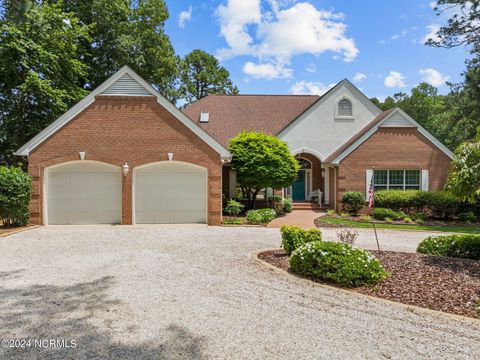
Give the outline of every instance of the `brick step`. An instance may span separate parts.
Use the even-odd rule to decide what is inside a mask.
[[[303,202],[302,202],[294,202],[292,205],[292,209],[297,210],[311,210],[313,209],[318,210],[323,208],[317,203]]]

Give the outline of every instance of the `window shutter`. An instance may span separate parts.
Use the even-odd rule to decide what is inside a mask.
[[[375,171],[368,169],[370,170],[366,170],[366,182],[365,195],[365,199],[369,200],[368,199],[369,188],[371,183],[374,172]]]
[[[232,170],[229,170],[229,197],[232,199],[236,198],[236,193],[237,183],[236,176],[236,172]]]
[[[429,191],[429,170],[422,170],[421,173],[421,190],[425,191]]]

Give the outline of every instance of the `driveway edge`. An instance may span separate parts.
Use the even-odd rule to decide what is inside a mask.
[[[31,226],[23,227],[23,228],[9,232],[4,234],[0,234],[0,238],[6,237],[14,234],[26,231],[35,229],[41,226],[42,225],[33,225]]]
[[[480,326],[480,319],[477,319],[460,315],[448,313],[440,311],[393,301],[381,298],[359,293],[353,291],[315,282],[290,273],[263,260],[258,257],[260,253],[278,249],[273,249],[262,249],[251,252],[251,258],[254,262],[267,268],[291,281],[303,284],[339,292],[351,296],[355,296],[360,299],[374,301],[389,305],[395,306],[419,315],[426,314],[439,318],[442,318],[446,320],[452,320],[468,322],[476,326]]]

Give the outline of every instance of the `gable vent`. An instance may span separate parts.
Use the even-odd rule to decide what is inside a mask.
[[[115,82],[101,93],[103,95],[112,95],[135,96],[152,96],[152,94],[135,80],[133,77],[128,74],[124,74]]]
[[[202,112],[200,115],[200,123],[208,123],[209,121],[209,113]]]
[[[380,126],[384,127],[415,127],[412,123],[401,114],[399,113],[395,113],[397,114],[394,114]]]

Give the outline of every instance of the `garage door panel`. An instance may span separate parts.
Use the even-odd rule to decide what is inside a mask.
[[[120,223],[121,215],[121,198],[122,180],[120,168],[106,164],[83,161],[63,165],[50,169],[47,174],[47,207],[49,224],[101,224]]]
[[[135,218],[137,223],[205,223],[207,219],[207,170],[187,163],[165,162],[151,165],[143,168],[137,169],[135,173]]]

